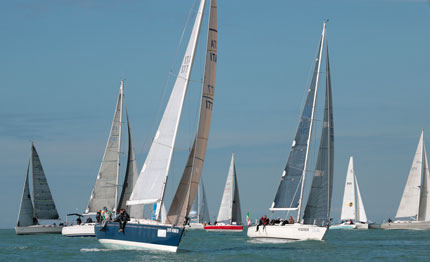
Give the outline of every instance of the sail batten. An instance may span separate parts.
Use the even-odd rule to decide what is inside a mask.
[[[106,207],[110,210],[117,211],[118,188],[120,152],[121,130],[122,115],[123,95],[123,81],[121,81],[120,90],[118,97],[110,132],[104,153],[95,184],[92,191],[88,205],[85,211],[86,214],[93,214]]]
[[[33,199],[34,203],[35,217],[39,219],[58,219],[59,217],[47,180],[39,157],[37,151],[32,143],[32,165],[33,187]]]
[[[214,30],[208,30],[207,41],[205,66],[201,100],[197,133],[180,182],[167,215],[167,222],[176,225],[184,224],[185,219],[190,213],[195,197],[197,193],[203,168],[210,128],[214,98],[216,72],[217,50],[217,6],[216,0],[212,0],[210,5],[209,28]],[[201,1],[201,7],[204,7],[205,1]]]

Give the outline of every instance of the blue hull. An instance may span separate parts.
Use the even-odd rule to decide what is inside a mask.
[[[165,251],[176,252],[182,237],[184,230],[182,227],[174,227],[162,225],[136,224],[132,223],[127,224],[123,232],[119,232],[119,223],[109,222],[104,231],[100,231],[102,225],[98,223],[95,227],[96,236],[100,243],[111,248],[139,248],[160,250]]]

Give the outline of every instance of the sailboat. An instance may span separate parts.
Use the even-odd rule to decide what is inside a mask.
[[[234,158],[234,154],[232,154],[232,157],[224,191],[217,219],[214,225],[208,225],[203,228],[207,231],[231,231],[242,232],[243,230],[240,202],[238,185],[237,180],[235,164]]]
[[[120,200],[118,203],[118,182],[119,176],[121,140],[124,88],[124,81],[122,80],[120,85],[120,89],[113,119],[110,133],[95,185],[94,186],[90,198],[88,206],[83,215],[73,213],[68,215],[75,215],[79,217],[84,216],[91,216],[95,215],[97,211],[101,210],[105,207],[110,211],[116,212],[122,208],[126,209],[129,214],[138,215],[133,212],[139,212],[143,218],[143,207],[135,206],[131,208],[126,206],[125,203],[131,193],[132,187],[137,179],[138,174],[136,160],[132,142],[130,123],[127,114],[128,140],[128,158],[126,171]],[[65,226],[62,231],[62,235],[70,237],[95,237],[94,227],[97,222],[92,220],[76,225]]]
[[[189,224],[184,228],[189,229],[204,229],[204,225],[210,224],[210,217],[209,212],[206,195],[203,181],[203,177],[201,179],[196,197],[193,205],[189,215]]]
[[[341,215],[341,223],[337,225],[330,226],[330,229],[368,229],[369,227],[368,220],[365,211],[358,185],[357,179],[355,175],[353,160],[353,158],[351,155],[349,162],[345,185],[343,200]]]
[[[406,220],[396,220],[381,224],[381,229],[416,229],[420,230],[423,229],[430,230],[430,175],[426,151],[424,143],[424,133],[422,130],[418,145],[404,190],[395,218],[410,218]]]
[[[287,218],[290,211],[297,211],[297,216],[294,223],[292,215],[289,221],[285,220],[271,225],[248,227],[247,236],[253,238],[269,238],[297,240],[322,240],[328,227],[332,193],[334,144],[332,99],[328,49],[326,41],[326,21],[324,21],[322,33],[314,68],[312,80],[308,91],[295,138],[292,144],[286,166],[282,174],[280,183],[274,200],[269,210],[273,212],[278,211],[287,211]],[[326,85],[324,113],[320,144],[316,165],[313,176],[307,204],[302,218],[304,191],[304,187],[308,170],[308,162],[310,143],[314,126],[317,96],[321,73],[325,73],[326,79]],[[321,66],[324,50],[326,55],[326,71],[322,72]]]
[[[182,238],[185,225],[188,224],[189,216],[198,188],[207,146],[212,112],[215,83],[217,52],[217,9],[216,0],[211,1],[210,7],[208,35],[206,49],[206,58],[202,91],[202,95],[200,99],[200,112],[197,132],[183,173],[167,215],[163,212],[165,192],[180,119],[194,59],[197,42],[201,26],[206,0],[201,0],[199,5],[194,24],[181,66],[160,123],[139,176],[128,201],[127,205],[134,205],[143,204],[153,208],[152,218],[136,219],[132,218],[123,231],[118,233],[119,223],[108,223],[102,232],[97,224],[95,228],[96,236],[100,243],[108,247],[120,248],[125,247],[153,249],[172,252],[176,252]]]
[[[61,233],[62,227],[55,224],[49,225],[43,225],[39,224],[39,220],[57,220],[59,217],[42,165],[38,154],[33,143],[31,144],[31,157],[28,164],[24,186],[21,201],[17,224],[15,230],[17,235],[34,234]],[[32,167],[33,201],[31,197],[29,184],[30,166],[30,162]]]

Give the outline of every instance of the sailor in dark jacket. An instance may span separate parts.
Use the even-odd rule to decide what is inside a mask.
[[[128,214],[125,210],[126,209],[122,209],[121,208],[120,213],[117,217],[118,222],[120,223],[120,227],[119,232],[123,232],[126,224],[130,219],[129,215]]]

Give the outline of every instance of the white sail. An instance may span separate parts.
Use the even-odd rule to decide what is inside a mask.
[[[424,168],[422,182],[420,198],[420,203],[419,208],[418,219],[416,220],[423,221],[430,221],[430,174],[429,170],[427,157],[426,153],[425,146],[423,146],[424,156],[423,161],[424,159]]]
[[[397,211],[396,218],[403,217],[410,217],[417,216],[418,214],[420,196],[421,176],[423,169],[423,144],[424,146],[423,137],[423,133],[422,131],[416,152],[412,164],[409,174],[407,182],[405,186],[401,201],[399,207]]]
[[[194,59],[194,57],[202,20],[205,1],[202,1],[200,4],[189,42],[177,77],[158,129],[156,133],[146,159],[127,205],[148,204],[163,201],[164,194],[168,176],[171,160],[184,100],[188,85]],[[161,205],[157,203],[157,208],[155,216],[158,221]]]
[[[89,202],[85,213],[89,214],[93,214],[106,207],[110,210],[117,211],[118,185],[120,158],[121,135],[121,131],[123,100],[123,81],[121,81],[120,89],[111,129],[101,165],[98,173],[96,182],[93,188]]]
[[[29,161],[25,180],[24,187],[21,200],[20,209],[18,217],[17,225],[18,227],[22,227],[29,226],[35,224],[34,217],[34,211],[30,193],[29,184],[28,178],[29,178],[30,161]]]
[[[240,208],[240,202],[238,192],[238,188],[236,182],[237,181],[236,176],[235,166],[234,159],[234,155],[233,153],[230,166],[223,195],[219,211],[217,218],[217,222],[222,222],[230,224],[233,222],[241,223]]]
[[[355,182],[356,188],[357,200],[356,204],[357,203],[356,219],[354,220],[361,222],[367,223],[368,222],[364,207],[361,196],[357,180],[356,176],[354,175]]]
[[[341,219],[342,221],[349,220],[355,220],[356,218],[356,212],[355,191],[355,183],[353,162],[353,158],[351,155],[349,162],[346,179],[342,206]]]

